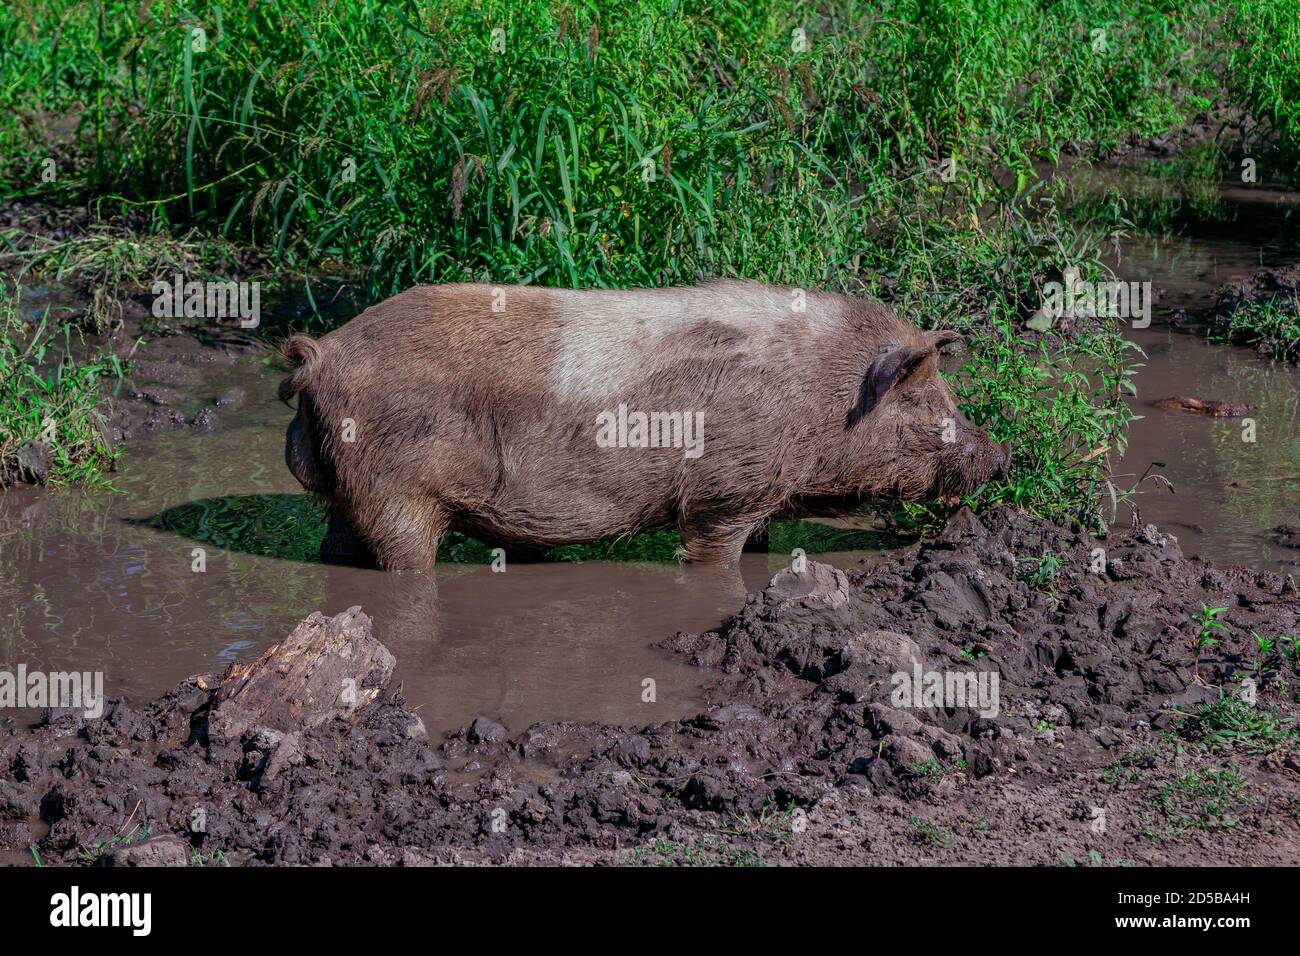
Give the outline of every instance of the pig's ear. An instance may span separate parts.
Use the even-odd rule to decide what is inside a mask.
[[[877,357],[864,376],[861,386],[858,403],[850,413],[848,423],[849,428],[871,411],[888,392],[906,381],[934,351],[932,347],[898,346]]]
[[[963,337],[958,333],[952,330],[935,330],[925,333],[927,340],[934,349],[938,350],[948,345],[964,341]]]

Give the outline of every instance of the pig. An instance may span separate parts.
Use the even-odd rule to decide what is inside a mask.
[[[306,490],[325,499],[330,515],[321,556],[397,570],[432,568],[441,536],[454,529],[516,554],[613,538],[667,526],[679,530],[684,561],[734,565],[748,536],[775,514],[846,514],[872,499],[954,499],[1007,472],[1011,452],[962,416],[939,372],[939,349],[958,338],[949,331],[924,331],[874,300],[748,282],[715,279],[691,287],[582,291],[542,287],[459,284],[416,287],[389,298],[319,339],[295,333],[281,347],[291,373],[280,386],[280,399],[298,404],[286,437],[286,465]]]

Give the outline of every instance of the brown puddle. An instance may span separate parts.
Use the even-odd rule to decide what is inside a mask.
[[[1138,501],[1143,521],[1154,523],[1177,536],[1185,552],[1223,564],[1236,564],[1294,574],[1300,564],[1300,550],[1278,546],[1269,532],[1279,524],[1300,522],[1300,370],[1262,359],[1249,350],[1213,345],[1194,335],[1153,325],[1149,330],[1133,330],[1129,337],[1146,352],[1145,367],[1134,377],[1138,395],[1130,404],[1141,419],[1131,425],[1128,450],[1119,469],[1131,476],[1116,480],[1122,487],[1132,484],[1151,462],[1165,462],[1165,468],[1156,470],[1174,484],[1173,494],[1148,480]],[[1247,419],[1216,418],[1150,407],[1150,402],[1176,394],[1254,405],[1247,417],[1255,422],[1255,442],[1243,441]]]
[[[151,518],[181,506],[254,496],[277,502],[303,493],[282,463],[283,430],[291,413],[273,397],[279,375],[255,357],[204,368],[200,399],[225,389],[239,390],[247,403],[225,414],[212,434],[173,432],[128,446],[115,482],[122,494],[12,489],[0,495],[0,668],[25,663],[29,669],[104,671],[107,694],[149,699],[191,674],[220,670],[237,658],[250,660],[314,609],[331,614],[358,603],[376,622],[376,634],[398,656],[398,680],[435,737],[484,713],[516,731],[539,719],[641,724],[697,714],[709,675],[654,646],[676,632],[715,628],[789,559],[747,553],[739,576],[663,563],[511,563],[503,574],[482,565],[441,565],[433,575],[395,575],[219,549],[149,524]],[[1129,246],[1115,269],[1123,279],[1151,279],[1166,290],[1152,328],[1130,334],[1148,356],[1136,379],[1135,421],[1122,470],[1139,474],[1151,461],[1163,461],[1176,495],[1148,483],[1139,501],[1143,517],[1178,535],[1186,551],[1219,562],[1293,572],[1300,553],[1271,544],[1267,529],[1285,522],[1300,523],[1300,371],[1262,360],[1249,351],[1218,346],[1163,324],[1170,308],[1199,306],[1218,283],[1280,260],[1280,252],[1252,241],[1217,237]],[[1242,422],[1151,409],[1149,401],[1176,394],[1253,404],[1258,441],[1242,442]],[[817,557],[846,568],[865,560],[888,560],[888,552],[848,552]],[[206,571],[191,570],[196,546],[206,551]],[[646,679],[654,680],[654,703],[644,702]]]

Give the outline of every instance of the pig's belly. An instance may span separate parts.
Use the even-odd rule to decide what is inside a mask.
[[[676,519],[675,509],[668,502],[636,501],[629,495],[618,496],[595,493],[588,489],[574,489],[564,496],[509,493],[488,504],[460,512],[453,523],[454,528],[490,544],[497,542],[506,545],[541,547],[585,543],[632,534],[644,530],[672,525]]]

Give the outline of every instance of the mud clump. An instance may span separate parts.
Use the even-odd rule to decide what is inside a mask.
[[[0,487],[19,483],[42,484],[46,482],[54,464],[54,450],[48,443],[41,441],[28,441],[19,447],[11,459],[0,459]]]
[[[1289,578],[1186,559],[1174,537],[1149,526],[1099,542],[1001,508],[977,517],[964,510],[935,538],[893,564],[846,572],[816,563],[781,572],[718,631],[672,636],[663,646],[719,673],[705,710],[692,718],[635,728],[542,721],[520,731],[485,715],[438,743],[386,680],[368,619],[356,609],[332,619],[313,614],[283,646],[345,645],[361,651],[372,697],[337,709],[332,694],[309,694],[328,709],[311,720],[245,712],[231,678],[195,678],[146,707],[113,700],[101,720],[50,714],[39,728],[0,727],[0,847],[23,852],[33,843],[46,863],[103,863],[126,847],[164,837],[185,842],[194,861],[242,864],[620,863],[1024,863],[1300,863],[1300,770],[1294,692],[1300,597]],[[1208,643],[1196,618],[1215,606],[1225,627]],[[233,681],[270,681],[265,662],[236,671]],[[175,860],[175,845],[149,853]]]
[[[1189,412],[1214,417],[1242,417],[1252,410],[1252,406],[1244,403],[1232,403],[1219,400],[1210,400],[1181,396],[1172,396],[1152,402],[1153,406],[1164,410]]]

